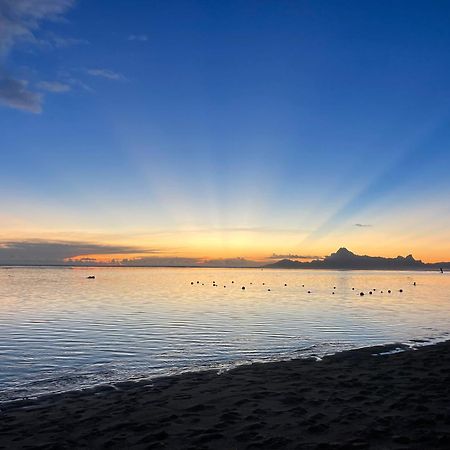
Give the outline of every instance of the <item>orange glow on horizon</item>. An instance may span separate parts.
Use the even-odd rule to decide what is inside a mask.
[[[349,227],[333,231],[328,235],[311,241],[305,240],[307,233],[294,229],[261,228],[199,229],[135,230],[124,230],[120,233],[113,233],[107,230],[63,230],[56,232],[48,232],[26,230],[0,229],[1,242],[22,242],[61,243],[76,246],[81,243],[93,247],[93,251],[76,253],[65,261],[88,262],[89,258],[96,262],[108,264],[119,263],[124,259],[134,260],[140,258],[164,259],[173,258],[194,259],[200,261],[242,258],[257,262],[273,262],[273,254],[300,260],[305,261],[329,255],[341,247],[345,247],[356,254],[363,255],[389,257],[406,256],[411,253],[414,258],[428,263],[450,261],[450,235],[419,231],[400,222],[395,228],[378,225],[372,227],[362,228]]]

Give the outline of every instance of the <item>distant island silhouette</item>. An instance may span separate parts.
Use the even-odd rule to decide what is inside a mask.
[[[450,262],[425,263],[420,260],[416,260],[411,254],[405,257],[399,256],[393,258],[389,258],[376,256],[358,255],[350,251],[344,247],[322,259],[316,259],[309,262],[301,262],[290,259],[282,259],[274,263],[263,266],[267,268],[298,269],[343,269],[366,270],[374,269],[379,270],[431,270],[450,269]]]

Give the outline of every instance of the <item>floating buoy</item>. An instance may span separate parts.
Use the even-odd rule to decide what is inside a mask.
[[[310,293],[312,292],[308,290],[308,293]]]
[[[403,291],[403,289],[399,289],[399,292],[402,293]]]
[[[391,293],[391,290],[386,291],[389,293]]]
[[[242,286],[242,290],[245,290],[245,286]]]

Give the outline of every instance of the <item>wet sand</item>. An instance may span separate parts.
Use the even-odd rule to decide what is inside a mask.
[[[198,449],[450,449],[450,341],[414,351],[374,356],[375,348],[340,353],[320,361],[300,360],[244,366],[220,375],[210,371],[135,383],[122,383],[114,387],[105,387],[1,405],[0,422],[0,448],[10,449],[29,448]]]

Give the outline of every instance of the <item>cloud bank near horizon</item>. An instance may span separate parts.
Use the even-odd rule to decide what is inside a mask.
[[[94,258],[89,258],[89,255],[101,255],[122,254],[126,255],[148,253],[156,253],[159,251],[152,249],[145,249],[133,247],[116,245],[104,245],[81,242],[61,241],[47,241],[34,240],[30,241],[9,241],[0,243],[0,264],[64,264],[73,259],[86,255],[86,259],[81,258],[79,262],[96,261]]]
[[[91,243],[87,242],[63,241],[50,241],[35,239],[32,240],[12,241],[0,241],[0,265],[6,266],[31,265],[99,266],[150,267],[209,267],[224,268],[228,267],[241,268],[261,267],[275,260],[279,261],[283,259],[312,261],[324,261],[327,257],[308,255],[284,254],[276,254],[257,260],[240,257],[212,258],[208,257],[178,256],[168,249]],[[366,259],[368,255],[355,255]]]
[[[240,257],[234,258],[218,258],[214,259],[176,256],[167,255],[163,250],[116,245],[105,245],[82,242],[64,241],[51,241],[32,240],[28,241],[8,241],[0,243],[0,265],[89,265],[158,266],[237,267],[253,267],[261,265],[261,263]]]

